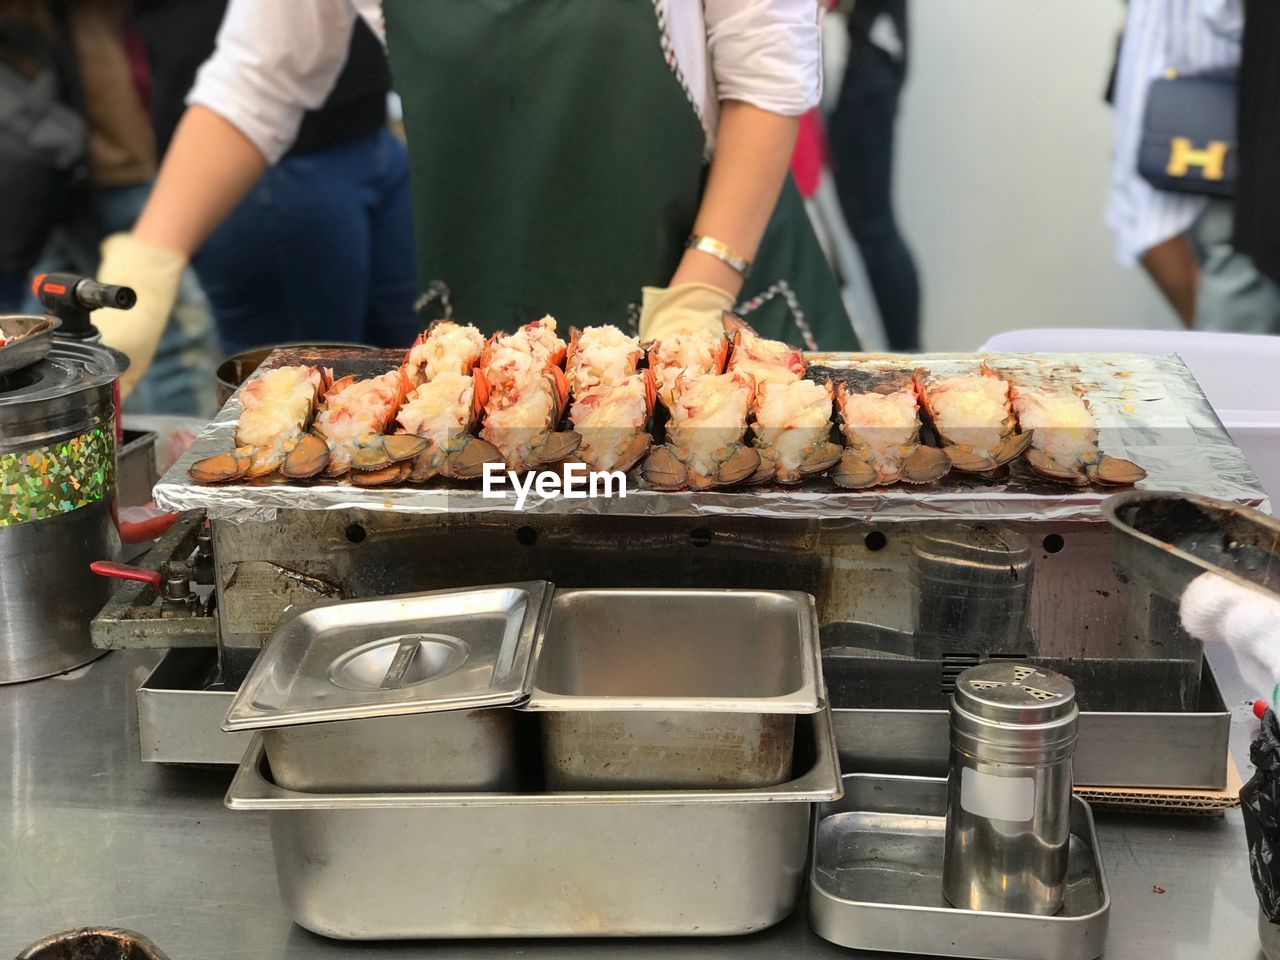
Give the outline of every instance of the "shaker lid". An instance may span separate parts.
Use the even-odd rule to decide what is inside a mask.
[[[955,706],[974,717],[998,723],[1026,725],[1045,724],[1072,714],[1076,711],[1074,685],[1066,676],[1016,660],[993,660],[966,670],[956,680],[954,698]]]
[[[353,601],[329,601],[286,612],[235,696],[222,729],[230,732],[322,722],[516,705],[529,698],[536,648],[545,630],[554,593],[553,585],[542,580],[459,590],[445,590]]]

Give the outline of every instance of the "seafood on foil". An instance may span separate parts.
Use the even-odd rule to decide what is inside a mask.
[[[263,476],[275,472],[304,439],[320,398],[331,384],[332,372],[325,368],[302,365],[291,365],[259,372],[242,387],[238,395],[241,411],[235,430],[235,450],[194,462],[187,474],[197,482],[214,483]]]
[[[1133,462],[1103,454],[1098,445],[1098,426],[1080,387],[1025,386],[1014,382],[1011,389],[1012,405],[1023,431],[1032,433],[1031,445],[1024,454],[1024,462],[1036,473],[1048,479],[1079,486],[1095,483],[1108,486],[1129,486],[1147,477],[1146,471]]]
[[[1012,411],[1009,381],[983,362],[977,373],[937,378],[920,368],[914,375],[920,401],[954,470],[966,473],[989,475],[1023,454],[1032,441],[1031,433],[1016,433],[1017,422]]]
[[[674,404],[674,385],[680,377],[693,378],[724,373],[730,341],[723,335],[703,328],[670,335],[652,343],[648,349],[648,366],[654,373],[659,397],[669,410]]]
[[[420,385],[445,372],[465,375],[471,372],[485,346],[485,339],[478,329],[470,325],[462,325],[446,320],[437,320],[425,331],[419,335],[407,353],[402,364],[408,378],[413,385]]]
[[[775,481],[784,484],[793,484],[828,470],[841,459],[842,448],[830,440],[833,391],[830,381],[822,383],[802,379],[790,382],[768,381],[758,386],[753,407],[752,432],[761,463],[751,478],[753,482]]]
[[[643,476],[657,490],[687,489],[698,490],[737,484],[753,476],[760,466],[760,453],[745,443],[749,414],[755,394],[755,386],[751,376],[740,372],[677,378],[673,388],[673,403],[667,428],[667,442],[651,451],[642,465]]]
[[[742,372],[750,375],[758,388],[769,382],[787,383],[796,381],[805,375],[806,364],[801,351],[782,342],[761,338],[750,326],[737,319],[725,323],[733,344],[727,368],[727,372]]]
[[[837,406],[845,448],[839,463],[831,472],[831,479],[841,487],[856,489],[891,485],[900,481],[915,484],[931,483],[945,476],[951,470],[951,461],[942,450],[922,444],[920,408],[917,382],[907,372],[888,372],[881,375],[867,375],[840,384],[837,394]]]
[[[338,478],[350,473],[352,482],[358,485],[380,485],[407,479],[411,468],[409,463],[428,445],[422,438],[405,434],[388,435],[384,433],[400,408],[411,386],[402,368],[365,380],[349,376],[334,383],[326,393],[311,430],[285,459],[280,472],[291,479],[305,479],[321,474],[330,478]]]
[[[586,392],[575,394],[569,413],[574,430],[582,439],[575,456],[594,470],[626,472],[636,465],[650,450],[652,439],[648,429],[657,391],[655,378],[650,368],[610,384],[601,384]]]
[[[473,435],[472,431],[482,414],[487,398],[487,383],[482,377],[478,379],[449,370],[439,372],[429,381],[416,388],[406,399],[397,416],[402,432],[426,440],[428,445],[414,458],[408,479],[413,482],[424,482],[440,475],[453,479],[473,479],[480,476],[486,463],[503,461],[503,456],[493,445]]]
[[[566,372],[571,391],[575,396],[585,394],[601,385],[618,385],[635,372],[642,352],[638,339],[627,334],[614,326],[606,325],[587,328],[581,331],[573,330],[567,350]]]

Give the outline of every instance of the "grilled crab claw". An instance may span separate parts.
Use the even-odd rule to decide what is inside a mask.
[[[767,383],[788,383],[796,381],[804,376],[806,364],[801,351],[782,342],[761,338],[746,322],[726,314],[725,327],[730,337],[732,348],[726,372],[741,372],[751,375],[758,389]]]
[[[790,382],[766,382],[758,387],[753,412],[754,447],[759,452],[760,464],[751,482],[764,482],[771,479],[781,484],[794,484],[825,471],[837,463],[841,456],[841,446],[830,441],[833,391],[830,381],[820,384],[806,379]]]
[[[648,345],[648,366],[654,373],[659,397],[666,408],[671,409],[674,404],[674,385],[680,377],[692,378],[705,375],[723,374],[728,354],[729,342],[724,335],[701,328],[687,332],[674,334]]]
[[[966,473],[989,475],[1023,454],[1032,442],[1031,433],[1015,433],[1017,422],[1013,415],[1009,392],[1010,383],[983,362],[978,373],[952,377],[934,378],[923,370],[916,370],[914,377],[921,405],[931,423],[954,470]]]
[[[616,385],[635,373],[642,351],[638,339],[624,333],[617,327],[607,325],[572,330],[566,356],[566,374],[573,396],[584,395],[598,387]]]
[[[481,475],[485,463],[503,461],[500,452],[490,444],[472,435],[471,431],[479,419],[489,394],[488,385],[481,371],[469,377],[451,371],[438,374],[433,380],[419,387],[407,398],[397,417],[404,433],[423,440],[424,446],[414,460],[409,478],[412,482],[425,482],[440,474],[452,479],[472,479]]]
[[[921,425],[917,386],[905,371],[860,376],[848,383],[841,383],[836,395],[845,450],[830,476],[841,488],[858,489],[891,485],[900,481],[915,484],[935,482],[951,470],[951,461],[943,451],[923,444],[920,437]]]
[[[664,490],[683,489],[699,490],[736,484],[751,478],[760,467],[760,453],[744,443],[748,416],[755,390],[750,376],[740,372],[677,379],[674,389],[674,403],[667,428],[668,442],[650,451],[642,466],[643,476],[655,488]]]
[[[353,470],[373,473],[385,470],[390,464],[411,459],[424,447],[416,438],[394,441],[382,436],[407,394],[410,385],[404,370],[399,368],[380,376],[362,380],[350,376],[333,383],[316,417],[311,438],[291,452],[281,469],[287,477],[303,479],[322,473],[328,477],[340,477]],[[319,446],[322,442],[327,448],[327,456],[321,456]]]
[[[440,373],[449,372],[467,375],[475,365],[485,346],[485,339],[478,329],[471,325],[460,325],[448,320],[437,320],[430,325],[427,330],[420,334],[405,356],[402,365],[408,379],[414,385],[420,385],[431,380]]]
[[[241,412],[235,431],[236,450],[195,462],[187,473],[196,482],[215,483],[264,476],[280,469],[296,448],[305,441],[307,427],[315,412],[318,399],[330,385],[331,372],[324,368],[294,365],[262,371],[252,378],[239,392]]]
[[[1095,483],[1107,486],[1130,486],[1147,477],[1145,470],[1130,461],[1106,455],[1099,449],[1097,425],[1087,401],[1078,389],[1021,386],[1015,383],[1011,390],[1013,408],[1023,429],[1032,433],[1032,444],[1023,459],[1034,472],[1048,479],[1077,486]]]
[[[626,472],[636,465],[650,450],[651,438],[647,428],[656,398],[656,382],[651,368],[639,373],[634,373],[611,385],[600,384],[584,394],[576,394],[569,412],[576,433],[581,436],[582,442],[576,453],[576,457],[594,470]]]

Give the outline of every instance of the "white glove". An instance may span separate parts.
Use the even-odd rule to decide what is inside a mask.
[[[695,329],[706,329],[718,333],[724,333],[723,314],[734,307],[734,299],[732,295],[716,286],[702,283],[687,283],[668,288],[644,287],[641,316],[639,323],[639,337],[642,342],[661,339],[672,334],[688,332]]]
[[[109,236],[101,245],[101,262],[98,273],[99,282],[128,285],[137,292],[137,303],[131,310],[99,309],[93,313],[92,319],[102,336],[103,343],[126,354],[132,363],[121,381],[122,396],[128,396],[150,366],[174,305],[180,280],[188,259],[179,253],[148,244],[127,233]]]
[[[1186,589],[1181,600],[1179,613],[1184,629],[1203,641],[1224,643],[1231,648],[1245,681],[1251,685],[1255,696],[1264,697],[1275,710],[1280,689],[1280,597],[1272,597],[1263,592],[1238,585],[1215,574],[1206,572],[1197,577]]]

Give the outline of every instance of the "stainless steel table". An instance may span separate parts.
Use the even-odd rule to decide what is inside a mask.
[[[360,945],[326,941],[291,925],[278,900],[266,821],[255,815],[230,813],[221,806],[230,771],[166,769],[140,763],[132,694],[158,655],[152,651],[120,651],[65,677],[0,688],[0,957],[10,956],[42,935],[87,924],[122,925],[149,936],[175,960],[275,960],[279,958],[483,958],[517,956],[531,960],[604,957],[618,960],[811,957],[871,957],[831,946],[809,931],[804,904],[788,921],[756,936],[717,940],[460,942]],[[1108,960],[1254,960],[1259,954],[1255,925],[1257,906],[1249,876],[1241,817],[1237,811],[1220,820],[1107,814],[1099,817],[1099,832],[1113,897]],[[1214,657],[1230,703],[1237,704],[1232,751],[1243,762],[1251,727],[1238,676],[1228,661]]]

